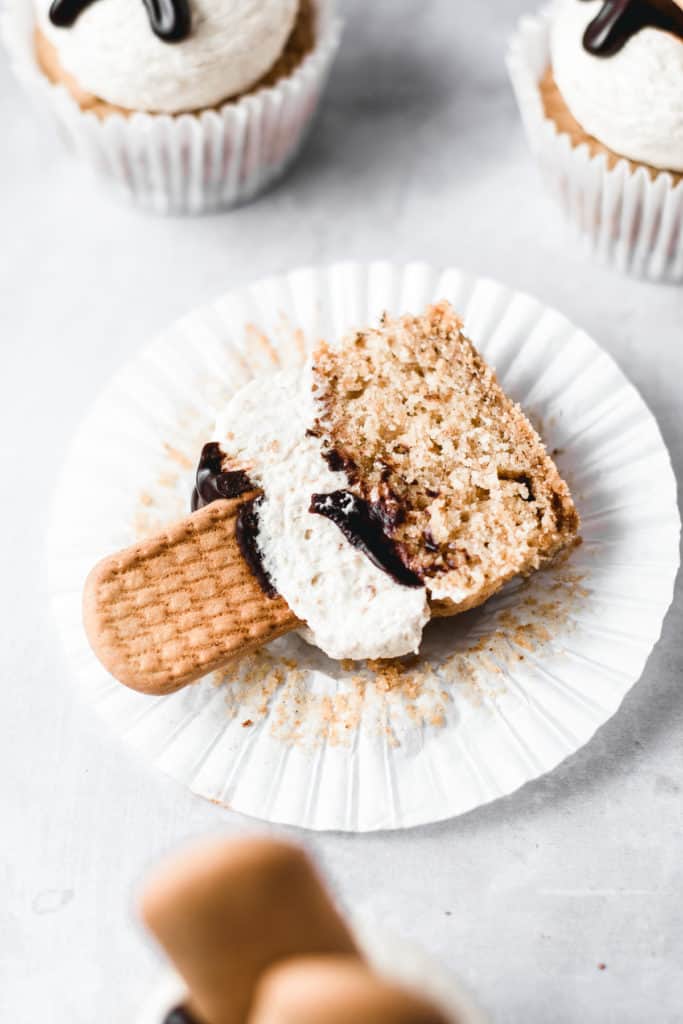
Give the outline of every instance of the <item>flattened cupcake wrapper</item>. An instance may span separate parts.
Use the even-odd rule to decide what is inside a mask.
[[[679,520],[673,469],[654,418],[613,361],[581,330],[534,299],[455,269],[440,272],[424,264],[349,263],[298,270],[237,289],[172,326],[123,368],[92,407],[74,440],[57,490],[48,545],[52,603],[74,681],[112,727],[146,758],[203,797],[254,817],[319,830],[365,831],[409,827],[458,815],[511,792],[573,754],[608,720],[642,672],[670,604],[679,556]],[[582,543],[564,563],[509,584],[479,609],[428,624],[419,656],[396,663],[335,663],[293,633],[222,671],[167,697],[150,697],[128,690],[109,675],[89,649],[82,624],[82,587],[89,570],[101,558],[187,514],[198,456],[231,394],[254,376],[301,363],[321,337],[332,341],[355,327],[377,324],[382,313],[418,312],[437,299],[449,299],[464,318],[466,330],[507,391],[529,413],[568,483],[582,518]]]
[[[446,967],[419,947],[400,938],[379,926],[374,919],[362,915],[353,919],[351,925],[360,948],[373,969],[390,980],[413,989],[432,1001],[451,1024],[488,1024],[489,1018],[475,1003],[465,985]],[[170,969],[163,974],[135,1020],[135,1024],[162,1024],[167,1014],[186,999],[187,991],[182,979]]]
[[[114,113],[102,119],[81,109],[64,86],[51,84],[36,62],[33,38],[35,19],[31,4],[23,0],[9,0],[2,17],[2,35],[17,76],[41,105],[51,108],[69,147],[91,166],[96,176],[133,204],[163,214],[196,214],[227,208],[249,201],[285,172],[299,151],[315,114],[341,35],[341,22],[335,17],[333,0],[317,0],[318,16],[315,48],[288,77],[268,88],[223,105],[220,109],[180,115],[136,113],[126,117]]]
[[[507,64],[529,144],[547,185],[559,202],[575,234],[599,260],[621,271],[661,282],[683,282],[683,182],[675,184],[672,175],[663,172],[653,179],[643,166],[633,170],[625,159],[609,170],[605,154],[592,155],[586,145],[575,146],[545,113],[539,83],[550,62],[550,30],[553,10],[552,5],[541,10],[538,15],[522,18],[509,46]]]

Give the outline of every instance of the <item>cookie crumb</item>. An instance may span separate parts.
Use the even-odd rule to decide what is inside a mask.
[[[164,448],[169,458],[178,465],[184,469],[190,470],[194,468],[194,463],[188,456],[188,455],[176,447],[167,442],[164,442]]]

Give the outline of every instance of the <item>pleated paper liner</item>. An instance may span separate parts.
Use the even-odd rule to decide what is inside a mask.
[[[255,197],[284,173],[297,155],[311,125],[341,38],[341,24],[335,15],[334,0],[315,0],[317,19],[315,47],[289,75],[272,85],[207,111],[177,115],[136,113],[126,117],[114,113],[100,120],[94,113],[82,110],[64,86],[51,83],[37,64],[33,35],[36,17],[30,0],[8,0],[0,17],[1,34],[15,73],[36,102],[56,119],[63,137],[76,156],[87,163],[98,179],[118,197],[159,214],[198,214],[239,205]]]
[[[321,269],[302,269],[237,290],[174,325],[121,371],[88,414],[71,448],[56,496],[49,546],[53,604],[73,675],[112,727],[151,761],[200,795],[257,818],[315,829],[367,830],[403,828],[458,815],[505,794],[549,770],[582,746],[613,713],[642,671],[670,603],[678,562],[679,521],[673,472],[657,424],[637,392],[591,338],[559,314],[527,296],[452,268],[440,273],[423,264],[347,263]],[[387,664],[334,663],[295,635],[284,637],[226,672],[166,698],[150,698],[128,691],[105,672],[89,650],[81,623],[81,587],[95,561],[187,512],[195,465],[219,408],[250,377],[302,360],[310,344],[377,321],[382,312],[419,311],[439,297],[449,299],[464,316],[469,335],[498,373],[503,386],[528,411],[569,482],[582,517],[583,544],[562,564],[510,585],[480,609],[428,626],[420,657]]]
[[[411,987],[432,1001],[453,1024],[486,1024],[489,1018],[475,1003],[464,985],[446,968],[419,948],[378,927],[374,921],[357,919],[353,923],[353,929],[359,945],[368,961],[377,972],[395,982]],[[136,1020],[134,1024],[163,1024],[166,1014],[184,1001],[186,990],[181,978],[170,969],[163,975]]]
[[[550,29],[554,7],[546,5],[536,16],[522,17],[509,46],[507,64],[531,151],[539,165],[546,184],[560,205],[574,234],[594,257],[620,271],[662,282],[683,282],[683,182],[676,183],[670,174],[663,172],[652,180],[644,166],[632,171],[624,158],[610,170],[604,155],[592,155],[586,145],[575,146],[568,135],[559,131],[554,122],[546,116],[540,90],[540,82],[550,63]]]

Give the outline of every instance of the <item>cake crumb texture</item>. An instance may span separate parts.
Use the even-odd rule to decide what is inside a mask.
[[[314,430],[323,440],[323,450],[332,467],[346,470],[353,492],[370,503],[407,566],[424,581],[430,592],[434,614],[452,614],[482,603],[514,575],[533,571],[576,542],[580,521],[567,486],[520,407],[506,397],[493,372],[464,335],[461,322],[448,302],[439,302],[419,316],[383,317],[380,328],[356,332],[336,348],[323,343],[314,355],[314,386],[319,413]]]

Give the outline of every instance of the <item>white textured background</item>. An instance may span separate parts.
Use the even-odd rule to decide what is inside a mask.
[[[346,0],[346,36],[315,136],[289,178],[251,208],[201,220],[156,220],[111,204],[62,150],[53,130],[30,111],[0,56],[0,484],[2,491],[0,737],[0,1020],[20,1024],[128,1024],[157,971],[158,958],[134,922],[131,898],[144,871],[159,853],[190,836],[243,830],[254,825],[200,801],[133,758],[74,697],[46,611],[42,540],[52,490],[66,446],[88,404],[118,366],[165,324],[237,283],[303,263],[373,257],[455,263],[534,293],[591,332],[615,357],[655,410],[679,476],[683,480],[683,290],[634,282],[587,264],[568,240],[525,151],[502,61],[506,40],[524,0]],[[683,592],[679,583],[676,603],[641,682],[590,745],[551,775],[505,800],[451,823],[399,835],[303,837],[330,872],[343,903],[378,916],[384,925],[419,942],[462,974],[496,1022],[674,1022],[682,1019]]]

